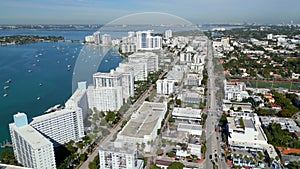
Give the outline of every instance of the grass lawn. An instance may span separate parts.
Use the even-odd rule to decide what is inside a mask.
[[[297,84],[292,84],[288,82],[249,82],[251,83],[246,83],[247,85],[251,84],[251,87],[264,88],[284,88],[289,89],[291,88],[293,90],[300,90],[300,85],[297,86]]]

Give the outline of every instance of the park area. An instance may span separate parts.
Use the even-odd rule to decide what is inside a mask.
[[[292,82],[279,82],[273,81],[275,82],[271,81],[252,81],[250,82],[246,82],[247,86],[257,88],[268,88],[272,89],[277,88],[284,88],[292,90],[300,90],[300,84],[296,84]]]

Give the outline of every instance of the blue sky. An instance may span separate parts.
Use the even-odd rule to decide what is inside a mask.
[[[182,17],[190,21],[195,24],[202,23],[227,23],[238,22],[277,23],[288,23],[292,20],[296,23],[300,23],[300,0],[214,0],[130,0],[0,0],[0,24],[36,24],[59,23],[57,24],[87,23],[104,24],[119,17],[130,14],[140,12],[161,12],[168,13]]]

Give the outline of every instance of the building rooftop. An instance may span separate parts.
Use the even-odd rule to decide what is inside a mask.
[[[0,162],[0,169],[32,169],[30,168],[24,167],[11,165],[5,164],[1,164]]]
[[[202,130],[202,126],[201,125],[191,124],[187,124],[180,123],[179,122],[178,129],[193,130],[200,130],[201,131]]]
[[[62,110],[58,110],[54,112],[49,113],[39,116],[33,118],[33,119],[34,120],[29,123],[31,124],[43,121],[49,119],[62,115],[72,112],[74,112],[74,110],[66,109],[60,109]]]
[[[243,119],[245,127],[246,128],[254,128],[252,129],[256,130],[252,121],[253,120],[247,119]]]
[[[80,101],[86,92],[86,90],[77,89],[73,94],[67,101],[65,104],[67,109],[68,108],[75,106],[74,107],[78,106],[77,105],[77,102]]]
[[[21,127],[16,127],[14,123],[9,124],[12,125],[15,131],[25,140],[30,144],[33,149],[37,149],[44,146],[51,144],[53,144],[52,143],[36,130],[32,127],[29,125],[28,125]]]
[[[131,118],[127,124],[119,134],[122,135],[131,137],[135,137],[142,138],[146,135],[147,135],[151,134],[154,128],[158,121],[160,116],[166,112],[166,105],[162,103],[156,103],[144,102],[140,108],[134,114],[133,113]]]
[[[175,107],[172,113],[173,116],[180,116],[194,118],[201,118],[201,114],[202,110],[200,109],[192,109],[191,107],[183,108],[179,108]]]
[[[124,142],[126,143],[122,142],[118,142],[119,141],[115,142],[107,142],[104,144],[100,146],[100,151],[106,151],[120,153],[126,153],[130,154],[135,153],[133,152],[137,150],[136,148],[136,144],[132,143]]]
[[[285,130],[283,129],[288,129],[290,133],[291,132],[300,132],[300,128],[293,119],[289,118],[272,117],[262,116],[260,116],[260,119],[262,123],[264,126],[268,126],[271,123],[276,123],[280,124],[282,129]]]
[[[122,72],[116,71],[115,71],[112,69],[109,73],[99,72],[98,72],[94,74],[93,75],[94,79],[96,77],[103,77],[110,78],[111,76],[111,78],[119,76],[123,73]]]

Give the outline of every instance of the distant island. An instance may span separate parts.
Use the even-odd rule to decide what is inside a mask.
[[[64,41],[64,37],[62,36],[46,36],[28,35],[16,35],[12,36],[0,36],[0,45],[19,45],[31,43],[42,42],[53,42]]]

